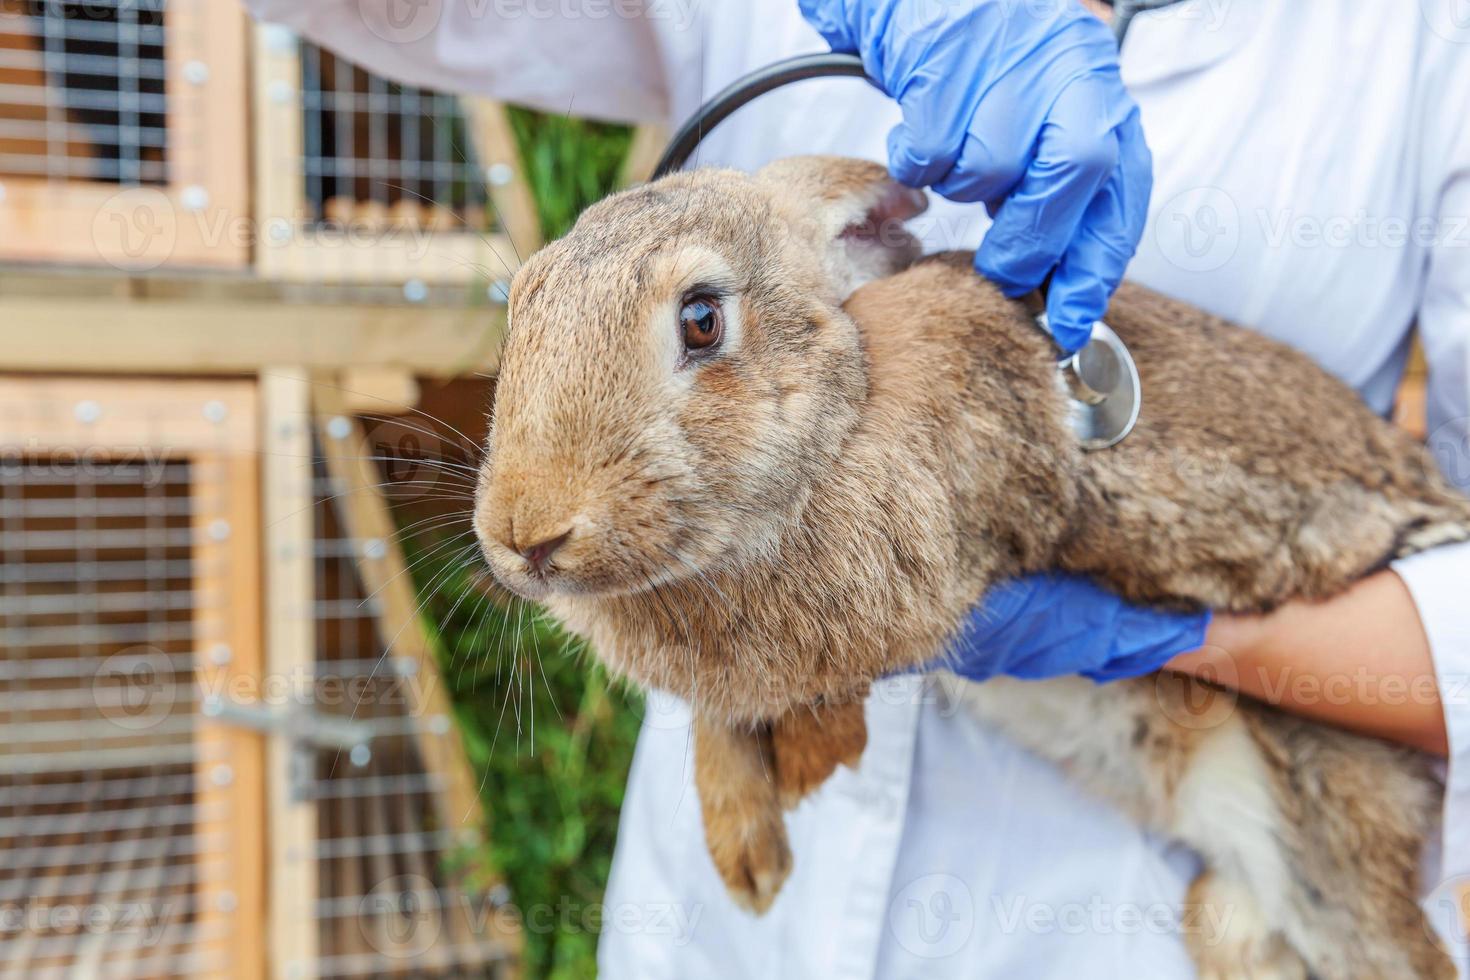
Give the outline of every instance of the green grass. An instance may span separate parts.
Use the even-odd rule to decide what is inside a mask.
[[[568,980],[593,976],[601,896],[606,885],[627,769],[639,724],[639,698],[607,676],[576,643],[530,606],[482,591],[468,569],[435,568],[433,558],[416,569],[426,582],[438,574],[425,614],[437,635],[440,657],[470,763],[483,782],[481,793],[489,818],[488,868],[508,885],[511,903],[522,919],[526,946],[525,977]]]
[[[509,888],[511,905],[521,912],[526,943],[523,975],[531,980],[577,980],[595,975],[596,926],[608,874],[626,775],[639,722],[639,698],[613,683],[574,642],[527,608],[482,594],[468,571],[436,565],[429,552],[433,542],[409,541],[409,559],[430,558],[414,569],[420,589],[432,591],[423,613],[440,653],[470,762],[483,780],[482,796],[490,823],[488,853],[481,856]],[[582,209],[612,190],[632,137],[628,128],[513,108],[511,116],[525,175],[538,206],[542,233],[549,240],[565,233]]]
[[[607,194],[614,186],[631,142],[631,130],[627,127],[513,108],[509,114],[522,159],[523,171],[537,205],[543,237],[548,241],[564,233],[583,209]]]

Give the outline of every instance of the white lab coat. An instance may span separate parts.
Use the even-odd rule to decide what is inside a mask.
[[[1410,327],[1417,321],[1431,364],[1430,423],[1439,462],[1461,486],[1470,487],[1470,34],[1470,23],[1452,0],[1189,1],[1136,19],[1124,53],[1125,78],[1140,104],[1157,171],[1149,226],[1129,276],[1302,348],[1386,413],[1405,361]],[[598,955],[608,978],[1184,978],[1193,973],[1180,941],[1183,895],[1197,861],[1075,790],[1059,773],[952,710],[934,682],[902,677],[881,684],[868,705],[870,741],[858,772],[841,771],[789,818],[796,868],[774,908],[760,919],[737,910],[725,896],[703,847],[684,706],[654,694],[632,769]],[[787,55],[823,48],[788,0],[247,0],[264,19],[281,22],[381,72],[409,81],[607,118],[678,123],[706,96],[745,71]],[[1457,960],[1466,961],[1466,937],[1456,918],[1456,897],[1470,881],[1470,550],[1458,545],[1398,563],[1431,638],[1451,740],[1443,839],[1425,859],[1425,902]],[[819,151],[883,158],[883,137],[897,110],[858,80],[815,80],[765,96],[709,135],[697,159],[748,168],[784,154]],[[930,249],[975,245],[986,223],[982,210],[937,203],[918,227]]]

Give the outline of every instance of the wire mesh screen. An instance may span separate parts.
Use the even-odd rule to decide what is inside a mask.
[[[315,222],[346,226],[485,231],[494,225],[485,186],[487,176],[476,158],[465,116],[455,96],[391,82],[310,43],[300,43],[304,194],[308,211]]]
[[[154,185],[168,182],[169,158],[166,120],[164,0],[87,0],[75,3],[52,0],[0,0],[0,176],[89,180],[130,185]]]
[[[338,518],[337,505],[346,491],[318,464],[315,487],[316,671],[314,689],[317,711],[349,726],[346,741],[364,738],[357,746],[320,749],[315,755],[314,783],[304,791],[317,802],[318,959],[314,973],[324,977],[500,977],[510,966],[508,950],[494,926],[498,895],[471,887],[456,864],[458,815],[444,812],[444,775],[428,770],[417,747],[418,734],[449,732],[451,718],[423,711],[423,686],[439,683],[411,659],[394,655],[394,637],[382,635],[376,596],[366,594],[357,572],[357,555],[383,547],[385,543],[348,539]]]
[[[222,806],[209,789],[228,781],[235,761],[218,745],[198,738],[195,651],[207,644],[220,614],[197,555],[199,485],[211,476],[180,459],[136,462],[33,455],[5,460],[0,488],[0,827],[0,975],[9,976],[198,977],[221,969],[236,910],[220,858],[234,846]]]

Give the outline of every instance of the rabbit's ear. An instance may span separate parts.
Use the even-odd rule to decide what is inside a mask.
[[[777,188],[803,211],[815,214],[817,230],[824,240],[815,244],[825,251],[828,274],[840,301],[864,283],[893,274],[910,265],[921,253],[920,243],[904,226],[904,222],[927,209],[924,192],[896,183],[882,165],[869,161],[829,156],[800,156],[777,161],[758,171],[757,178]]]

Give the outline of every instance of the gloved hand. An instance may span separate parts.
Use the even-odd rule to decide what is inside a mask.
[[[1058,344],[1070,352],[1084,345],[1120,280],[1142,234],[1152,182],[1151,161],[1135,105],[1121,82],[1115,43],[1108,27],[1073,0],[1037,4],[1006,0],[799,0],[801,12],[836,51],[859,54],[869,76],[900,104],[904,120],[888,134],[889,167],[896,180],[913,187],[929,187],[955,202],[985,202],[995,220],[976,256],[976,268],[1013,297],[1035,290],[1054,269],[1047,302],[1050,327]]]
[[[1175,613],[1133,605],[1082,576],[1055,573],[1025,576],[993,587],[953,640],[947,653],[931,666],[944,667],[967,679],[981,681],[1002,674],[1024,679],[1041,679],[1077,673],[1100,682],[1151,673],[1175,656],[1201,648],[1211,613]]]

